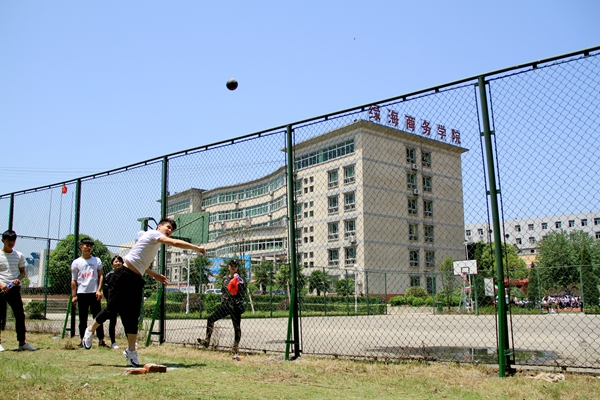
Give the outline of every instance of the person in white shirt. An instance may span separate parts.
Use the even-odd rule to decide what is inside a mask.
[[[26,343],[25,315],[21,295],[21,283],[25,276],[25,268],[26,262],[23,254],[13,249],[16,243],[17,235],[13,230],[7,230],[2,235],[2,240],[3,246],[0,252],[0,353],[5,350],[1,343],[1,331],[4,330],[6,321],[6,304],[10,305],[15,317],[15,326],[17,337],[19,343],[18,350],[34,351],[38,349]]]
[[[167,284],[168,280],[165,276],[152,271],[149,267],[155,258],[161,244],[173,246],[206,254],[205,248],[181,240],[169,238],[176,227],[174,219],[164,218],[159,223],[156,230],[149,230],[142,233],[135,244],[124,258],[125,264],[115,272],[109,284],[109,296],[106,307],[97,315],[92,326],[87,328],[84,335],[83,344],[86,349],[91,348],[93,333],[107,320],[116,314],[120,314],[128,341],[128,347],[123,353],[131,366],[136,367],[140,366],[135,346],[138,330],[138,324],[144,284],[143,275],[147,274],[162,283]]]
[[[79,315],[79,333],[82,343],[78,346],[83,348],[83,338],[87,327],[89,310],[94,318],[101,310],[101,302],[102,295],[101,291],[103,283],[103,268],[101,260],[98,257],[92,256],[94,241],[89,238],[85,238],[80,241],[81,256],[73,261],[71,265],[71,286],[73,307],[78,305]],[[100,326],[97,333],[100,347],[108,347],[104,340],[104,331],[103,326]]]

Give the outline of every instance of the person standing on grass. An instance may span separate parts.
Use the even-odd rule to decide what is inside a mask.
[[[26,342],[26,336],[25,317],[21,293],[21,283],[25,276],[25,267],[26,263],[24,255],[13,249],[16,243],[17,235],[13,230],[7,230],[2,235],[2,240],[3,246],[0,252],[0,353],[5,350],[1,343],[1,332],[4,330],[6,321],[6,303],[10,305],[15,317],[15,324],[17,339],[19,343],[18,350],[23,351],[34,351],[38,349]]]
[[[205,339],[199,338],[197,340],[200,346],[207,347],[209,346],[214,327],[216,321],[230,315],[234,329],[234,342],[232,350],[234,354],[238,353],[241,336],[241,316],[244,311],[243,299],[246,288],[244,281],[239,275],[239,264],[235,259],[231,259],[228,263],[228,274],[223,277],[222,285],[221,304],[208,318]]]
[[[92,326],[87,328],[83,340],[83,344],[86,349],[90,349],[92,345],[92,337],[94,332],[108,319],[117,314],[121,316],[128,342],[128,346],[123,353],[129,364],[134,367],[139,367],[138,355],[135,346],[138,330],[138,321],[142,299],[144,282],[143,275],[147,274],[163,284],[167,284],[168,280],[164,275],[156,273],[149,268],[156,256],[161,244],[168,245],[201,253],[206,254],[205,249],[184,241],[170,238],[171,234],[177,228],[174,219],[164,218],[159,223],[156,230],[149,230],[141,233],[137,241],[124,258],[125,263],[122,268],[117,269],[109,284],[109,296],[106,307],[97,315]]]
[[[109,294],[109,283],[113,276],[115,271],[119,268],[123,266],[124,262],[122,256],[114,256],[111,262],[113,269],[106,274],[104,278],[103,293],[105,299],[108,300]],[[109,335],[111,342],[111,349],[120,349],[116,341],[116,330],[117,314],[111,316],[109,320]]]
[[[85,238],[80,241],[81,256],[73,261],[71,267],[71,275],[72,303],[74,307],[78,305],[79,315],[79,334],[82,341],[78,347],[83,347],[83,337],[87,327],[89,310],[91,310],[93,318],[101,311],[101,300],[102,296],[101,291],[103,283],[103,268],[101,260],[98,257],[92,256],[94,241],[89,238]],[[102,325],[98,331],[99,347],[108,347],[104,340],[104,330]]]

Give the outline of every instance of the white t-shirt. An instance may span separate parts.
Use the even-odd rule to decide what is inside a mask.
[[[95,293],[98,289],[98,283],[99,273],[102,273],[103,266],[101,260],[98,258],[93,256],[88,259],[81,257],[78,258],[72,262],[71,269],[72,280],[77,282],[77,293]]]
[[[26,264],[25,258],[22,253],[15,250],[9,253],[5,253],[0,247],[0,281],[6,285],[18,278],[20,272],[20,268],[25,268]]]
[[[142,275],[144,275],[146,271],[154,260],[160,247],[158,240],[160,237],[164,236],[161,232],[154,230],[147,230],[149,231],[143,232],[129,252],[123,259],[135,267],[138,272]]]

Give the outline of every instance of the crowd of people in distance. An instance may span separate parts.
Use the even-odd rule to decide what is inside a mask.
[[[579,311],[583,311],[583,303],[580,297],[576,296],[571,296],[566,294],[562,296],[544,296],[541,303],[542,311],[546,311],[550,313],[555,313],[561,310],[571,310],[578,309]]]

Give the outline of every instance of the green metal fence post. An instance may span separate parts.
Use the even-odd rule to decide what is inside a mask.
[[[493,133],[490,126],[486,88],[486,83],[484,77],[480,76],[478,80],[481,114],[484,131],[483,133],[485,145],[489,188],[489,195],[493,227],[495,257],[498,286],[498,351],[499,377],[505,377],[508,369],[510,372],[510,361],[508,347],[508,324],[507,320],[505,296],[504,275],[502,257],[502,248],[501,231],[499,213],[498,196],[500,192],[497,188],[495,168],[493,154],[492,141],[491,137]]]
[[[48,238],[47,243],[46,256],[44,261],[43,262],[45,262],[45,267],[43,270],[43,274],[44,274],[43,278],[44,296],[44,317],[47,317],[47,307],[48,285],[48,273],[47,273],[49,262],[50,250],[51,244],[51,240],[49,239]],[[43,261],[41,259],[40,262],[42,262]]]
[[[161,197],[161,219],[166,218],[167,214],[168,188],[168,156],[163,157],[162,170]],[[160,311],[159,334],[159,343],[161,344],[165,342],[166,323],[166,307],[164,291],[165,291],[165,287],[164,283],[159,283],[159,287],[163,294],[160,298]],[[161,243],[159,255],[159,268],[160,274],[165,275],[166,271],[166,246]]]
[[[294,166],[293,152],[292,129],[291,125],[287,125],[286,132],[287,168],[287,190],[288,212],[289,247],[290,267],[291,277],[292,283],[289,314],[288,319],[288,328],[287,333],[285,359],[290,361],[289,350],[290,344],[294,344],[294,354],[293,359],[300,357],[299,338],[299,324],[297,304],[298,293],[297,292],[297,268],[295,215],[294,187],[295,181],[293,170]]]
[[[364,273],[365,279],[365,292],[367,303],[367,312],[369,316],[370,314],[370,303],[369,292],[368,277],[368,273],[365,269]]]
[[[385,314],[387,314],[388,295],[387,292],[387,273],[384,273],[384,285],[385,299],[384,303],[385,302],[386,311]]]
[[[79,247],[78,245],[79,239],[81,200],[81,179],[78,179],[76,183],[74,214],[73,216],[74,220],[73,232],[74,235],[73,260],[77,258],[79,253]],[[71,337],[74,337],[76,328],[76,307],[72,305],[71,310],[71,322],[70,327],[71,333]]]
[[[349,291],[348,272],[347,268],[345,271],[345,276],[346,294],[347,312],[348,317],[350,313],[349,300],[349,295],[348,297]]]
[[[326,302],[327,294],[327,290],[323,290],[323,294],[324,298],[323,300],[324,302],[324,314],[326,317],[327,313],[327,300]],[[327,279],[326,276],[325,267],[323,267],[323,289],[324,289],[325,284]]]
[[[14,229],[13,228],[14,210],[14,193],[11,193],[10,198],[9,208],[8,225],[7,229],[10,230]]]

